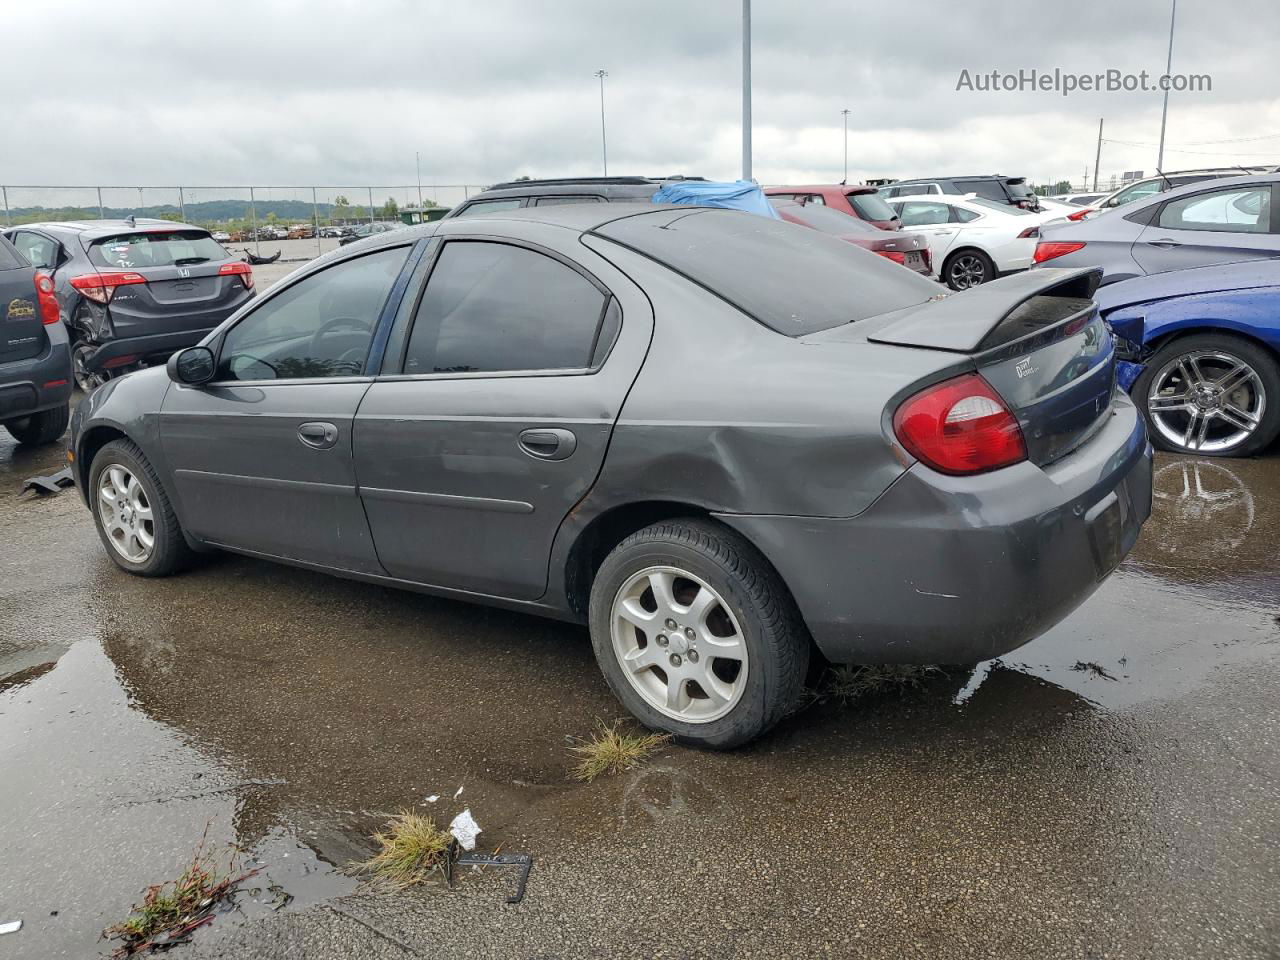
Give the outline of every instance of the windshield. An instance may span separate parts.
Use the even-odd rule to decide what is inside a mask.
[[[889,260],[861,251],[844,241],[790,223],[736,211],[702,210],[691,213],[655,213],[628,217],[602,225],[594,233],[635,250],[667,266],[730,303],[765,326],[788,336],[799,337],[925,302],[939,293],[937,284]]]
[[[864,220],[881,221],[893,219],[896,215],[881,196],[876,193],[847,194],[848,201],[857,214]]]
[[[1031,215],[1030,211],[1014,206],[1005,203],[1001,203],[982,198],[974,198],[967,201],[970,204],[999,212],[1005,214],[1017,216],[1024,216]]]
[[[90,262],[99,267],[132,269],[162,266],[177,266],[224,260],[228,258],[227,251],[205,231],[196,230],[152,231],[114,235],[94,242],[88,249]]]

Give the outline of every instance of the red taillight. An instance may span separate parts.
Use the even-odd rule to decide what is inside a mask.
[[[899,264],[905,265],[906,257],[906,252],[877,250],[877,254]]]
[[[1018,234],[1018,238],[1023,239],[1035,238],[1039,236],[1039,226],[1034,226],[1025,229]]]
[[[1073,221],[1080,221],[1085,219],[1094,210],[1091,208],[1086,208],[1067,215],[1067,219]]]
[[[222,265],[219,270],[219,275],[238,275],[246,289],[252,289],[254,285],[254,279],[251,266],[247,263],[243,261],[232,261]]]
[[[139,359],[138,355],[123,355],[106,360],[102,365],[104,369],[112,369],[130,365]]]
[[[1037,244],[1033,257],[1034,263],[1040,263],[1078,251],[1086,246],[1085,242],[1042,241]]]
[[[983,378],[976,374],[966,374],[930,387],[905,401],[895,413],[893,424],[898,439],[910,453],[935,470],[952,475],[974,474],[1000,468],[1026,459],[1026,448],[1020,426],[1001,398]]]
[[[89,299],[102,304],[109,303],[117,286],[146,283],[146,278],[137,273],[129,272],[120,273],[97,273],[71,277],[70,285]]]
[[[48,325],[59,323],[60,318],[60,309],[55,293],[55,286],[52,278],[45,274],[37,271],[34,276],[34,284],[40,309],[43,324]]]

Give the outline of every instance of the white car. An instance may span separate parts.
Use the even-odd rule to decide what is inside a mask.
[[[953,290],[962,290],[990,281],[1003,274],[1024,270],[1031,266],[1041,223],[1059,218],[1057,212],[1034,212],[971,195],[963,196],[932,194],[923,196],[900,197],[887,201],[901,219],[901,230],[923,234],[928,242],[936,278],[943,281]]]

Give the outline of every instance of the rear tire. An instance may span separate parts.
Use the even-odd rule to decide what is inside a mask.
[[[685,744],[721,749],[736,747],[758,737],[786,715],[801,693],[810,654],[810,637],[788,590],[762,555],[744,538],[720,524],[697,519],[677,519],[652,525],[628,537],[605,558],[592,585],[589,620],[594,651],[605,678],[621,703],[647,727],[670,733]]]
[[[109,557],[124,571],[149,578],[167,576],[189,566],[195,555],[184,538],[179,522],[157,474],[139,447],[130,440],[122,439],[105,444],[93,459],[86,494],[97,530]]]
[[[967,289],[990,281],[996,278],[996,271],[992,259],[980,250],[970,248],[954,252],[946,258],[943,265],[942,278],[949,288],[957,291]]]
[[[1231,334],[1203,333],[1170,339],[1152,356],[1130,392],[1144,418],[1153,444],[1160,449],[1199,456],[1244,457],[1259,453],[1271,444],[1280,432],[1280,366],[1268,351],[1248,339]],[[1186,404],[1178,403],[1185,392]],[[1202,437],[1200,427],[1207,424]]]
[[[69,423],[70,413],[69,402],[58,407],[7,421],[4,425],[13,438],[22,444],[39,445],[53,443],[63,436]]]

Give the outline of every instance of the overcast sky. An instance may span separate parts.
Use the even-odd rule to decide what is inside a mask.
[[[418,150],[425,183],[486,183],[521,175],[597,174],[601,171],[599,93],[594,70],[606,68],[609,170],[613,174],[689,173],[730,180],[741,173],[741,4],[736,0],[613,2],[606,0],[362,0],[227,0],[206,4],[134,0],[127,4],[67,1],[56,6],[0,0],[4,93],[0,108],[0,184],[413,184]],[[754,0],[754,173],[761,183],[839,180],[842,175],[841,109],[849,108],[849,178],[984,172],[1079,180],[1093,164],[1098,118],[1106,116],[1105,137],[1140,145],[1103,144],[1102,174],[1154,169],[1160,118],[1160,93],[957,92],[960,70],[969,70],[1164,71],[1170,0],[1075,0],[1071,3],[917,0]],[[1173,72],[1211,74],[1213,92],[1171,94],[1165,168],[1280,160],[1280,4],[1274,0],[1180,0]]]

